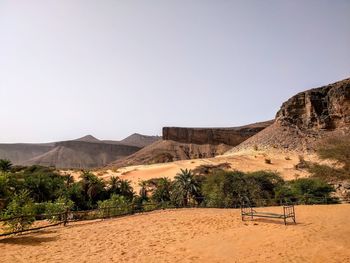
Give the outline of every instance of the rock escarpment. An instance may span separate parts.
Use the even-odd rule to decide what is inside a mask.
[[[273,123],[272,121],[263,122],[240,127],[228,128],[192,128],[170,127],[163,127],[163,139],[175,141],[181,143],[189,143],[202,145],[203,144],[217,145],[221,144],[225,144],[231,146],[236,146],[250,137],[256,134],[267,127]]]
[[[309,130],[307,129],[318,130],[322,129],[331,130],[350,126],[350,79],[345,79],[345,80],[337,82],[333,84],[299,93],[284,103],[276,116],[276,122],[277,122],[284,126],[295,126],[302,130]]]
[[[111,163],[110,166],[120,167],[134,165],[161,163],[179,160],[202,158],[211,158],[223,154],[228,150],[272,124],[274,121],[268,121],[239,127],[231,128],[194,128],[164,127],[163,130],[163,140],[156,141],[156,142],[127,157]]]
[[[319,143],[324,139],[328,137],[350,134],[350,79],[346,79],[326,86],[305,91],[297,94],[281,105],[281,108],[276,115],[275,123],[242,143],[227,153],[231,153],[253,148],[274,148],[288,151],[292,150],[300,152],[313,152]]]

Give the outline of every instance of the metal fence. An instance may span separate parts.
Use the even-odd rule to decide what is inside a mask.
[[[0,218],[0,222],[3,226],[0,229],[5,229],[0,235],[0,236],[6,236],[25,232],[38,230],[59,225],[66,225],[71,222],[76,222],[86,220],[104,219],[116,217],[120,217],[134,214],[164,209],[185,208],[239,208],[241,203],[242,202],[235,202],[230,205],[211,205],[205,202],[205,200],[200,198],[195,201],[197,202],[189,202],[186,206],[174,205],[169,202],[159,203],[148,203],[136,205],[132,204],[121,207],[109,207],[89,210],[75,211],[66,210],[60,213],[52,214],[24,215],[8,218]],[[297,205],[328,204],[341,203],[350,203],[350,199],[338,199],[316,198],[296,200],[290,200],[286,203],[286,200],[261,199],[251,200],[252,206],[257,207],[282,205],[287,203]],[[16,222],[22,222],[28,219],[35,221],[30,227],[31,228],[12,230],[6,231],[5,227],[6,223],[10,222],[16,224]]]

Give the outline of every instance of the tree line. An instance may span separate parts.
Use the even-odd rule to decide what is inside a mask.
[[[147,204],[156,204],[164,207],[169,206],[184,207],[188,206],[211,207],[239,207],[242,198],[249,199],[252,205],[275,205],[284,202],[314,203],[333,202],[337,201],[330,195],[335,189],[320,178],[302,178],[290,181],[286,181],[275,172],[261,171],[246,173],[239,171],[229,171],[216,168],[207,175],[194,174],[191,170],[180,170],[173,180],[166,178],[156,178],[140,182],[138,194],[133,188],[130,181],[112,176],[107,181],[100,178],[89,171],[82,171],[78,182],[70,175],[61,175],[55,169],[36,165],[27,167],[12,166],[11,162],[4,160],[0,160],[0,217],[5,218],[28,214],[52,213],[61,211],[67,208],[77,211],[114,206],[127,207],[128,205],[139,206]]]

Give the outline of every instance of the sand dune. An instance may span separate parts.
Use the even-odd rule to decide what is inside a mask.
[[[350,262],[350,226],[347,221],[350,213],[350,205],[329,205],[327,206],[296,206],[297,225],[284,226],[280,221],[257,220],[253,222],[242,222],[240,218],[240,211],[236,209],[184,209],[159,211],[115,219],[89,221],[71,224],[66,227],[56,227],[39,232],[6,239],[0,239],[1,262],[156,262],[304,262]],[[280,207],[264,208],[270,211],[281,211]]]
[[[152,178],[167,177],[171,179],[182,169],[194,169],[201,165],[217,165],[223,163],[229,163],[232,170],[236,169],[246,172],[250,172],[260,170],[269,170],[279,172],[282,177],[287,180],[295,179],[297,177],[304,177],[309,175],[308,172],[295,169],[295,165],[299,162],[298,153],[284,153],[271,151],[256,151],[252,150],[250,151],[240,152],[236,154],[224,155],[211,158],[202,159],[184,160],[166,163],[147,165],[130,166],[116,170],[109,169],[93,171],[95,174],[102,178],[107,179],[113,176],[118,176],[124,179],[130,180],[135,190],[138,191],[139,187],[138,185],[140,181],[147,180]],[[80,172],[69,170],[61,173],[69,173],[75,177],[75,179],[79,179]],[[306,160],[312,160],[317,157],[308,154]],[[271,158],[272,164],[265,164],[265,158]]]

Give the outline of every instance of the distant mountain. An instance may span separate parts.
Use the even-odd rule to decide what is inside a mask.
[[[90,142],[102,142],[93,136],[91,135],[86,135],[86,136],[76,139],[73,141],[77,141]]]
[[[17,164],[21,164],[25,161],[45,153],[49,151],[54,148],[54,143],[50,144],[30,144],[20,143],[18,144],[0,144],[0,159],[8,159],[12,161],[12,163]]]
[[[56,143],[54,148],[47,152],[22,163],[25,165],[31,165],[36,164],[44,166],[53,166],[57,168],[91,168],[102,167],[114,160],[123,158],[140,150],[140,148],[138,147],[127,145],[123,145],[109,144],[101,142],[88,142],[75,140],[73,141],[67,141]]]
[[[106,141],[100,140],[91,135],[87,135],[76,140],[39,144],[0,144],[0,159],[8,159],[17,165],[28,165],[37,164],[47,166],[54,166],[58,168],[95,168],[103,166],[113,161],[118,160],[132,154],[155,141],[159,137],[155,136],[149,136],[138,134],[134,134],[121,141]]]
[[[162,139],[162,137],[160,136],[148,136],[136,133],[133,134],[120,141],[122,144],[135,146],[140,147],[144,147],[149,145],[153,143]]]

